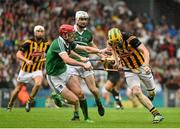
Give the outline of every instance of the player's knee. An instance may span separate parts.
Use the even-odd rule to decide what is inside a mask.
[[[105,89],[109,92],[113,91],[112,90],[112,87],[106,86]]]
[[[83,99],[84,98],[84,94],[82,90],[80,90],[77,95],[79,99]]]
[[[72,102],[73,105],[78,105],[79,101],[79,99],[77,97],[73,99]]]
[[[90,91],[94,94],[98,94],[98,89],[96,88],[92,88]]]
[[[138,96],[143,93],[142,92],[142,91],[140,87],[138,86],[136,86],[132,88],[132,91],[133,95]]]
[[[18,92],[20,92],[23,86],[23,84],[20,84],[14,89]]]

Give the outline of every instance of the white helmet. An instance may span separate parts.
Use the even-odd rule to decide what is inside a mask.
[[[43,26],[39,25],[36,25],[34,28],[34,33],[39,30],[43,30],[44,31],[45,30]]]
[[[76,19],[83,18],[89,18],[89,16],[87,12],[83,11],[77,11],[75,17]]]

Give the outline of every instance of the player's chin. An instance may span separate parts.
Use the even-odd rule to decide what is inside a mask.
[[[43,38],[43,36],[36,36],[38,40],[44,39]]]
[[[85,24],[78,25],[82,28],[85,28],[86,26],[86,24]]]

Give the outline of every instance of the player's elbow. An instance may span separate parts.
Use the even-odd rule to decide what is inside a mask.
[[[16,58],[18,58],[19,59],[22,54],[21,50],[20,52],[19,50],[16,54]]]
[[[66,64],[70,64],[71,62],[71,58],[69,57],[65,57],[67,58],[63,58],[64,63]]]

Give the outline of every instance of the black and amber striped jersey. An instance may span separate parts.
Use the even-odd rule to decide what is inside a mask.
[[[122,66],[132,69],[135,69],[140,67],[144,62],[144,56],[142,52],[137,49],[137,48],[141,43],[136,37],[136,36],[130,34],[125,32],[122,32],[123,41],[122,43],[118,43],[113,49],[115,50],[119,57],[121,61]]]
[[[41,62],[40,60],[45,58],[45,56],[44,56],[47,51],[49,47],[49,45],[48,41],[44,40],[42,40],[42,41],[38,43],[34,40],[36,39],[29,39],[31,40],[27,40],[20,46],[19,50],[23,52],[24,53],[24,57],[29,60],[33,61],[33,65],[27,65],[23,60],[21,67],[21,69],[25,72],[33,72],[38,70],[42,70],[44,65],[44,62]]]

